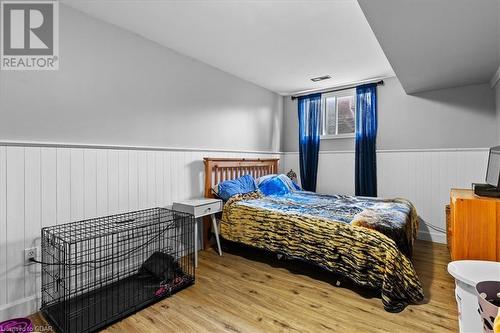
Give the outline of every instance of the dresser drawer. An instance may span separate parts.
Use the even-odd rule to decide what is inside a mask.
[[[172,208],[174,210],[183,212],[194,215],[196,217],[200,217],[208,215],[222,211],[222,200],[206,199],[201,199],[199,200],[188,200],[181,202],[174,202]]]
[[[222,201],[217,201],[219,202],[215,202],[207,204],[194,207],[194,211],[193,215],[196,217],[199,217],[207,215],[218,212],[222,210]]]

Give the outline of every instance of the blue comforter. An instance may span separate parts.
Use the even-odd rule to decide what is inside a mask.
[[[255,199],[238,201],[238,205],[242,205],[289,214],[324,218],[330,220],[364,227],[381,232],[396,242],[399,249],[410,258],[412,254],[413,240],[416,234],[417,225],[411,218],[414,207],[409,201],[402,199],[386,199],[348,196],[344,195],[323,195],[305,191],[296,191],[281,195],[270,195]]]

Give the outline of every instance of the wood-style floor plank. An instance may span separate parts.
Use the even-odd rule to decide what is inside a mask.
[[[454,282],[445,269],[450,259],[446,246],[419,240],[415,246],[415,267],[424,287],[426,296],[422,304],[408,306],[403,312],[396,314],[385,312],[377,293],[357,287],[348,281],[343,281],[340,287],[335,286],[337,279],[331,274],[309,265],[297,262],[281,261],[268,254],[243,248],[232,248],[221,257],[212,249],[200,252],[196,284],[107,328],[105,332],[246,332],[400,332],[404,333],[447,332],[458,332],[457,312],[454,296]],[[47,325],[42,316],[37,313],[31,317],[36,325]]]

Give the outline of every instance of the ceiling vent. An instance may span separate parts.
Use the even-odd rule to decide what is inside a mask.
[[[329,75],[325,75],[323,76],[312,78],[311,77],[311,81],[316,82],[322,81],[324,80],[331,79],[331,76]]]

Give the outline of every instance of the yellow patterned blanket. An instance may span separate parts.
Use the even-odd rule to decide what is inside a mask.
[[[375,209],[367,209],[363,211],[349,211],[346,207],[340,215],[344,218],[332,219],[331,215],[313,215],[308,212],[298,212],[304,207],[292,208],[294,202],[280,205],[280,200],[272,196],[264,197],[257,192],[234,196],[224,206],[221,228],[221,234],[224,239],[283,254],[287,256],[302,259],[349,278],[359,285],[380,290],[384,308],[391,312],[400,312],[410,303],[420,302],[423,298],[423,290],[410,259],[399,249],[396,241],[385,235],[384,228],[377,230],[376,223],[385,213]],[[416,213],[412,205],[409,210],[406,227],[403,235],[408,235],[411,245],[415,235]],[[400,202],[394,199],[394,203]]]

